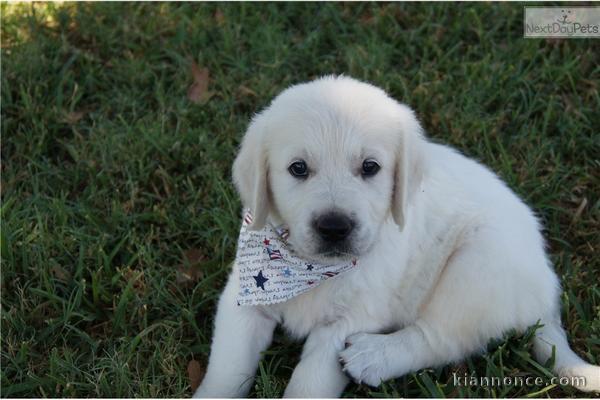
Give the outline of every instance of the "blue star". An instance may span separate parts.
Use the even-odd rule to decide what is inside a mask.
[[[262,288],[260,289],[265,290],[264,285],[264,283],[268,281],[269,279],[263,276],[263,273],[261,269],[258,274],[257,276],[253,276],[256,282],[256,286]]]
[[[250,294],[250,289],[249,288],[245,288],[244,293],[245,294],[247,295]]]
[[[290,271],[289,267],[285,267],[287,268],[283,271],[283,275],[286,277],[291,277],[292,275],[291,271]]]
[[[312,271],[314,267],[310,264],[307,264],[307,269],[308,271]]]

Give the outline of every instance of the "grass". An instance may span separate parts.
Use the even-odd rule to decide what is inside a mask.
[[[4,397],[185,397],[191,394],[186,368],[191,359],[206,363],[216,302],[235,250],[240,204],[230,180],[230,166],[248,119],[286,86],[325,74],[343,73],[375,83],[416,109],[432,139],[453,145],[493,168],[541,217],[553,262],[563,282],[563,319],[573,347],[585,360],[600,364],[600,204],[599,44],[595,39],[553,40],[522,38],[522,4],[418,4],[322,3],[284,4],[2,3],[1,128],[2,137],[1,274],[1,390]],[[569,397],[581,395],[570,387],[454,387],[452,374],[547,376],[548,367],[538,365],[529,357],[530,332],[490,344],[490,352],[456,365],[411,374],[374,389],[350,384],[345,397],[520,397]],[[261,363],[252,396],[281,396],[302,348],[279,332]],[[210,70],[210,99],[197,104],[187,100],[192,61]],[[183,279],[178,269],[191,263],[199,269],[192,279]]]

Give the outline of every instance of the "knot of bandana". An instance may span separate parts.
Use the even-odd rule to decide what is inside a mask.
[[[307,261],[295,255],[291,245],[286,241],[290,231],[284,226],[274,227],[267,223],[262,230],[252,231],[247,229],[252,220],[252,215],[248,211],[244,217],[238,241],[236,257],[236,266],[239,271],[239,290],[237,298],[237,305],[262,305],[278,303],[288,300],[317,286],[323,281],[336,276],[357,266],[357,259],[339,264],[321,264]]]

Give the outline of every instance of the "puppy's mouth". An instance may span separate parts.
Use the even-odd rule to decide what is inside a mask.
[[[317,251],[316,256],[320,257],[328,261],[343,261],[350,260],[359,256],[358,252],[351,245],[347,243],[342,243],[333,245],[329,244],[322,244]]]
[[[315,248],[295,247],[295,251],[297,255],[307,260],[319,263],[327,264],[345,262],[358,258],[359,252],[349,244],[339,244],[331,245],[333,244],[321,243]]]
[[[364,255],[365,249],[360,246],[360,239],[356,235],[359,233],[354,233],[343,239],[334,241],[324,239],[312,233],[306,236],[302,236],[299,232],[290,230],[288,243],[289,242],[293,248],[296,255],[308,261],[325,264],[342,263],[354,260]]]

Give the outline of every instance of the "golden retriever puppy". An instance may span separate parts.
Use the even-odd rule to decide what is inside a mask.
[[[544,250],[540,227],[532,211],[489,169],[447,146],[428,142],[413,111],[376,87],[347,77],[327,77],[288,88],[250,123],[233,168],[234,181],[247,211],[231,275],[219,302],[208,369],[195,397],[243,397],[249,392],[261,353],[269,346],[274,328],[280,323],[291,336],[306,339],[302,356],[284,393],[288,397],[339,397],[350,378],[372,386],[412,371],[458,361],[471,354],[483,351],[488,341],[512,329],[521,330],[540,322],[534,341],[535,357],[544,363],[556,348],[555,371],[559,376],[586,378],[579,390],[600,390],[600,368],[586,363],[571,350],[561,326],[559,308],[560,284]]]

